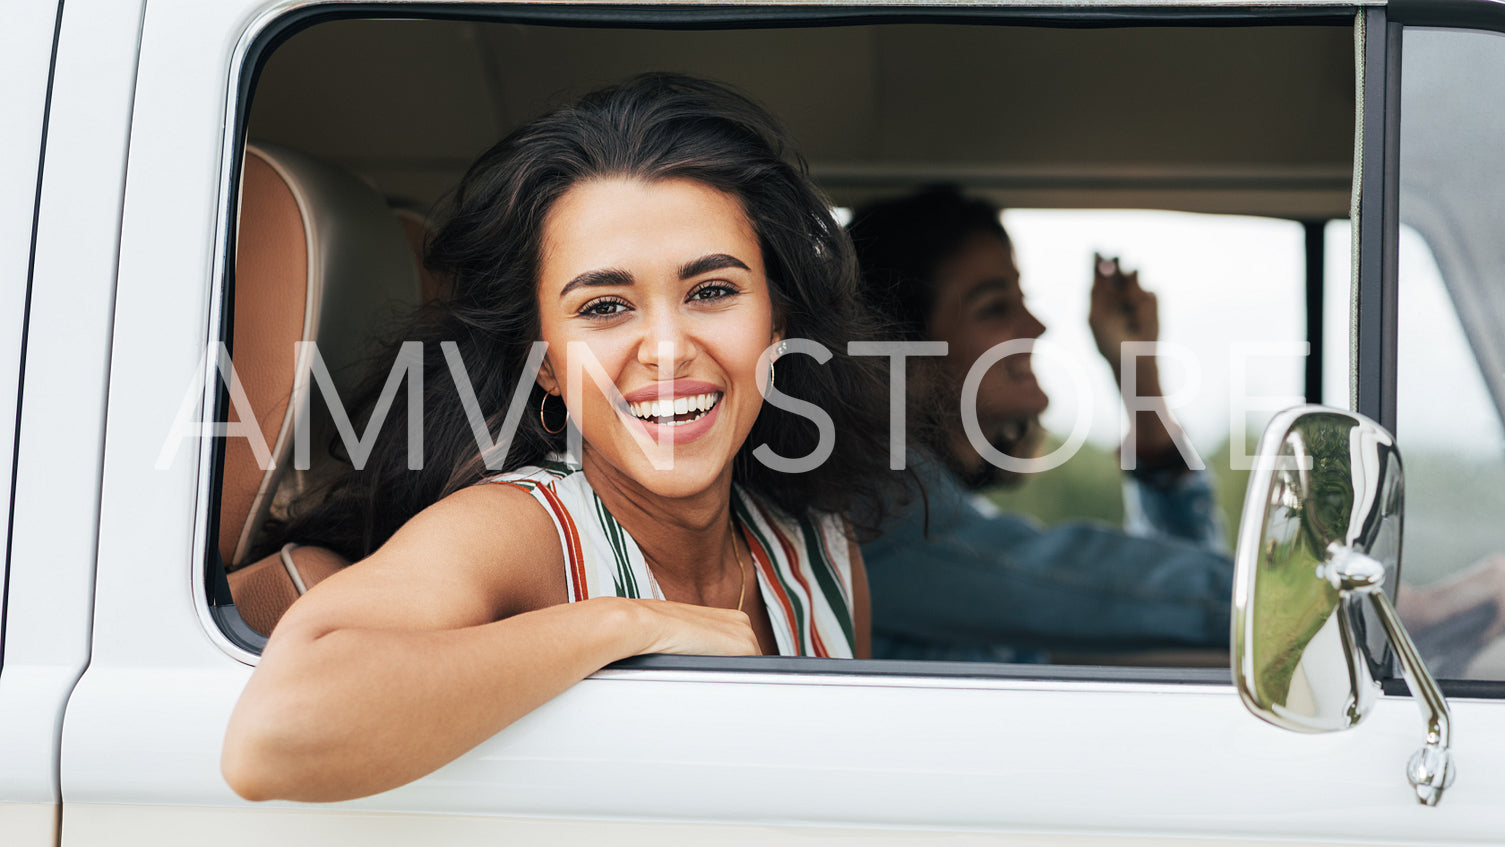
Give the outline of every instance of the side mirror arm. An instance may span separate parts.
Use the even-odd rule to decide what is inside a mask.
[[[1319,570],[1342,595],[1359,594],[1368,597],[1399,659],[1410,689],[1426,722],[1426,743],[1407,763],[1407,776],[1422,804],[1434,807],[1457,774],[1450,746],[1450,711],[1440,689],[1425,665],[1388,595],[1382,589],[1385,571],[1381,563],[1352,548],[1333,545],[1331,559]]]

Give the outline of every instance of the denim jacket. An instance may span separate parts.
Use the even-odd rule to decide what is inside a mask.
[[[926,506],[918,496],[893,516],[879,539],[861,548],[871,586],[874,658],[1012,661],[1043,661],[1042,647],[1101,650],[1159,647],[1219,647],[1229,643],[1232,567],[1205,470],[1159,481],[1125,477],[1126,530],[1084,522],[1043,529],[1031,518],[999,512],[990,502],[966,490],[953,474],[933,461],[920,459],[916,465],[928,499],[929,534],[925,532]]]

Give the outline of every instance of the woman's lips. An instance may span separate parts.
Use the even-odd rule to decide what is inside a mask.
[[[701,380],[675,379],[677,380],[653,383],[625,393],[623,398],[629,404],[662,399],[675,399],[703,394],[722,392],[721,386]]]

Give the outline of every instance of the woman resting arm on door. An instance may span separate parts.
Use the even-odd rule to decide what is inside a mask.
[[[406,339],[424,341],[424,468],[409,472],[402,419],[388,421],[367,470],[349,474],[303,512],[286,534],[331,546],[359,562],[310,589],[280,620],[230,720],[221,762],[229,784],[247,799],[339,800],[380,792],[428,774],[611,661],[644,653],[864,656],[867,651],[867,587],[847,512],[873,499],[886,459],[886,380],[876,361],[846,356],[846,340],[871,332],[859,300],[851,247],[775,121],[752,101],[720,85],[683,77],[650,74],[602,91],[519,129],[482,156],[455,191],[447,221],[427,247],[427,264],[447,278],[453,295],[418,319]],[[816,403],[835,420],[837,437],[827,455],[815,422],[764,401],[774,383],[778,391]],[[488,433],[501,429],[514,394],[527,400],[515,433],[490,457],[479,450],[471,421],[484,415]],[[834,354],[830,361],[783,353],[789,339],[813,339]],[[457,352],[475,395],[456,390],[450,362]]]

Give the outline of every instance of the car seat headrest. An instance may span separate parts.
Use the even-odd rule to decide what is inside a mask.
[[[315,464],[329,461],[325,449],[333,430],[323,394],[308,376],[315,349],[327,367],[343,404],[349,402],[367,367],[381,335],[420,303],[418,268],[403,229],[375,189],[350,174],[303,153],[271,145],[248,145],[243,168],[234,280],[232,361],[271,453],[272,467],[260,468],[246,439],[227,440],[222,476],[218,546],[227,567],[243,563],[278,496],[308,483],[308,473],[292,467],[295,427],[310,427]],[[309,420],[302,420],[303,393],[313,391]],[[312,342],[298,359],[295,342]]]

